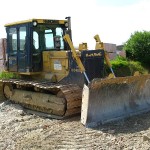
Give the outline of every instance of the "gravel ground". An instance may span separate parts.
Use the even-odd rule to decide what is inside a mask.
[[[63,149],[81,149],[90,150],[94,149],[119,150],[125,149],[128,150],[143,150],[150,149],[150,113],[146,113],[138,116],[129,118],[125,120],[122,120],[103,125],[96,128],[85,128],[80,122],[80,116],[73,117],[69,119],[63,120],[56,120],[28,114],[20,105],[14,104],[9,101],[4,101],[6,102],[0,103],[0,150],[32,150]]]

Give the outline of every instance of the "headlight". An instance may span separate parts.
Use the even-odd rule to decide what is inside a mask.
[[[33,24],[33,26],[37,26],[37,21],[34,21]]]
[[[68,27],[68,23],[65,23],[65,27]]]

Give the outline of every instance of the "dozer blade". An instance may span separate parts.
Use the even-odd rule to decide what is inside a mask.
[[[124,118],[144,112],[150,111],[150,75],[140,75],[142,76],[121,77],[119,77],[111,79],[96,79],[91,82],[87,87],[85,84],[83,91],[82,103],[81,120],[82,124],[86,125],[88,127],[92,127],[101,124],[119,119]]]

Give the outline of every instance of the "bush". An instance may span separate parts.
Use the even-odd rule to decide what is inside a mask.
[[[0,79],[6,79],[15,78],[19,78],[19,76],[17,74],[5,72],[1,72],[0,75]]]
[[[121,57],[117,57],[116,59],[111,61],[112,67],[116,76],[118,77],[131,76],[133,75],[135,71],[139,71],[141,74],[145,74],[149,72],[142,66],[140,62],[136,61],[130,61],[125,58]],[[111,73],[109,68],[110,67],[106,66],[106,69],[105,69],[107,73],[104,75],[109,75],[107,74]]]
[[[123,48],[126,52],[127,53],[127,57],[132,60],[139,61],[142,63],[148,64],[149,66],[150,62],[150,32],[145,31],[141,32],[136,31],[133,35],[132,33],[130,37],[128,40],[125,44]]]

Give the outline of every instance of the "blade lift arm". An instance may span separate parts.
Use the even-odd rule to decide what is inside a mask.
[[[102,41],[101,43],[101,41],[98,34],[94,36],[94,38],[96,42],[95,50],[96,49],[103,49],[104,50],[104,46]],[[109,67],[115,79],[115,74],[112,68],[112,66],[109,59],[107,52],[104,51],[104,54],[105,59],[106,63]]]
[[[81,61],[80,57],[78,56],[72,42],[69,35],[67,34],[66,33],[64,37],[63,37],[65,41],[69,44],[73,57],[75,60],[81,72],[82,73],[83,73],[89,85],[90,82],[88,77],[85,71],[85,69],[82,62]]]

